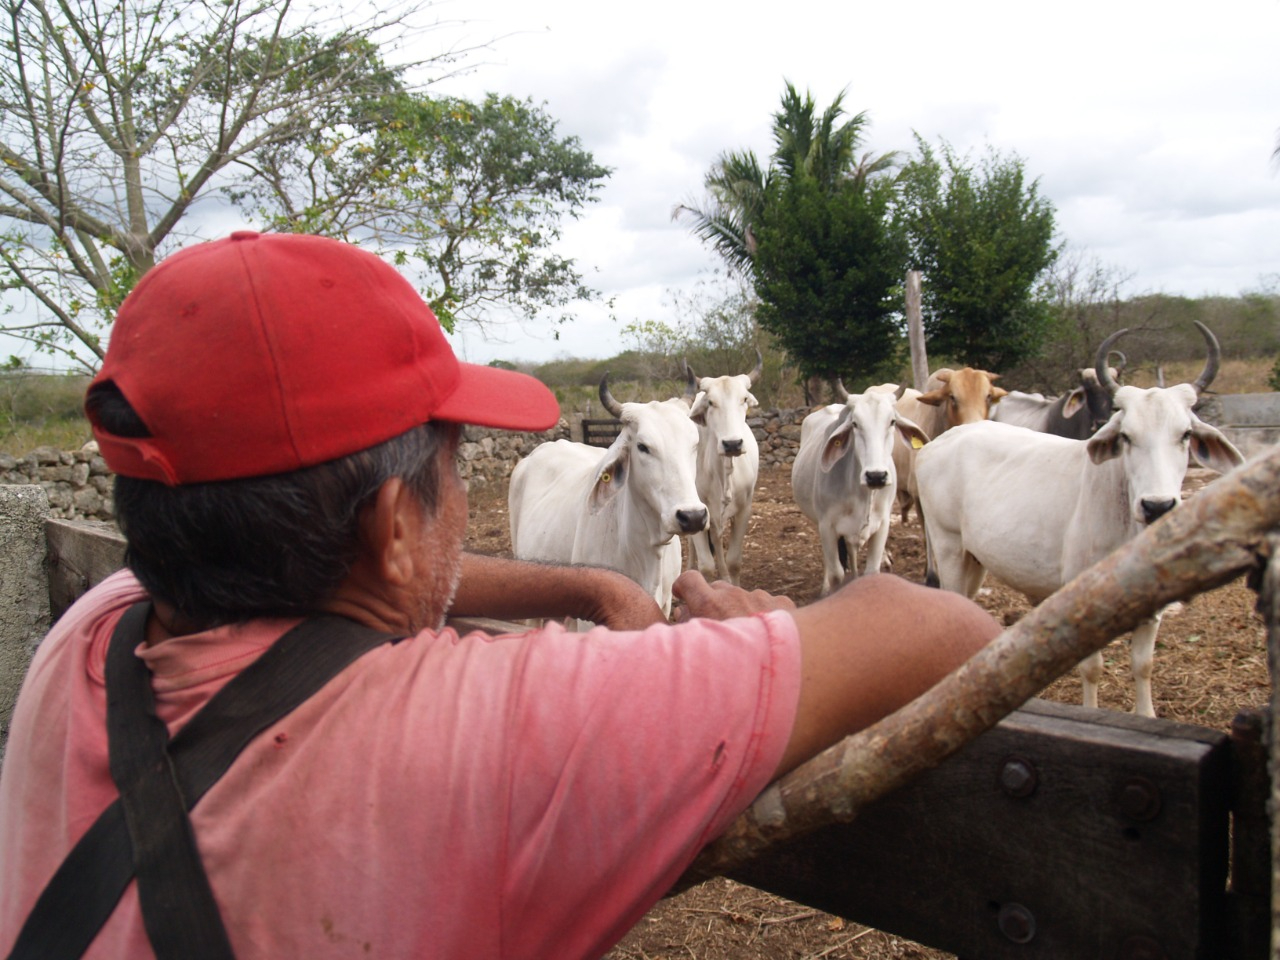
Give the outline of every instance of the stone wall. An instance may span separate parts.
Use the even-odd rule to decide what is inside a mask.
[[[0,484],[37,486],[44,490],[49,503],[49,516],[60,519],[114,521],[112,490],[114,479],[92,441],[79,451],[62,451],[49,447],[36,448],[20,458],[0,453]],[[548,440],[570,436],[570,426],[564,420],[557,427],[543,433],[516,433],[472,427],[465,427],[459,450],[460,475],[474,488],[481,488],[492,482],[505,482],[516,462],[539,444]]]
[[[505,483],[518,461],[543,442],[558,439],[578,439],[578,435],[572,435],[570,424],[563,418],[556,427],[543,433],[521,433],[470,426],[464,428],[458,454],[459,472],[472,490],[482,489],[492,483]]]
[[[45,489],[52,517],[66,519],[113,520],[111,493],[113,479],[93,443],[78,451],[61,451],[46,447],[38,448],[21,458],[0,454],[0,483],[37,485]],[[459,453],[460,474],[477,491],[491,484],[505,484],[516,463],[540,443],[560,438],[582,440],[581,414],[571,421],[562,419],[554,429],[541,433],[519,433],[475,427],[464,427]],[[1248,455],[1280,440],[1280,399],[1280,394],[1213,397],[1200,403],[1201,417],[1218,426]],[[814,407],[762,411],[747,420],[759,444],[762,467],[790,467],[799,445],[801,421]]]
[[[815,408],[804,407],[791,409],[767,411],[748,419],[748,424],[759,445],[761,467],[788,466],[793,463],[800,441],[801,421]]]
[[[49,447],[38,447],[20,458],[0,453],[0,483],[14,485],[33,485],[44,489],[49,504],[49,516],[62,519],[114,520],[111,491],[114,479],[92,441],[79,451],[62,451]]]

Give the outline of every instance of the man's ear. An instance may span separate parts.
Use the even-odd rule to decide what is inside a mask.
[[[372,569],[389,584],[400,585],[412,582],[418,573],[414,568],[414,548],[423,518],[421,503],[400,477],[392,477],[383,483],[372,501],[364,508],[360,520],[360,546],[362,558],[372,564]]]

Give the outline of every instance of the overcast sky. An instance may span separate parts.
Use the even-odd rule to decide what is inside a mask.
[[[562,135],[573,135],[614,174],[583,220],[568,225],[563,251],[577,259],[592,285],[615,298],[614,323],[603,308],[584,308],[555,342],[547,326],[506,330],[506,343],[457,336],[454,346],[471,361],[549,359],[558,355],[604,357],[621,350],[620,327],[635,319],[673,320],[669,291],[688,288],[718,261],[669,215],[676,202],[701,198],[703,176],[723,150],[751,148],[764,163],[771,151],[770,124],[786,80],[811,93],[822,110],[843,90],[848,111],[869,113],[867,147],[877,152],[912,149],[914,130],[936,145],[940,136],[976,159],[987,146],[1020,155],[1055,205],[1062,240],[1132,278],[1128,293],[1234,294],[1280,284],[1280,175],[1272,158],[1280,128],[1280,0],[1229,0],[1211,3],[1079,0],[1071,5],[982,0],[789,8],[653,0],[636,4],[588,4],[563,0],[448,0],[433,9],[467,22],[450,35],[473,44],[500,37],[474,62],[476,71],[438,86],[438,91],[475,97],[490,91],[544,100]]]

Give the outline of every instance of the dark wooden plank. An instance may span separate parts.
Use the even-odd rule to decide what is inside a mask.
[[[111,524],[94,521],[76,521],[49,519],[46,523],[51,614],[55,620],[81,595],[124,565],[125,538]]]
[[[581,422],[583,442],[590,445],[609,447],[620,433],[621,422],[615,419],[584,419]]]
[[[734,878],[821,909],[975,960],[1112,958],[1223,959],[1228,808],[1227,737],[1211,730],[1034,700],[945,763],[867,810],[854,823],[828,828],[763,857]]]

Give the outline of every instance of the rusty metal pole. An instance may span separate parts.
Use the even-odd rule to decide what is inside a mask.
[[[1269,534],[1280,529],[1280,450],[1279,446],[1219,479],[1133,540],[1074,579],[924,695],[873,726],[837,744],[772,785],[719,839],[704,850],[679,883],[682,888],[707,878],[732,872],[776,843],[835,822],[851,822],[866,805],[938,763],[997,722],[1089,655],[1169,603],[1186,599],[1257,569],[1270,548]]]

